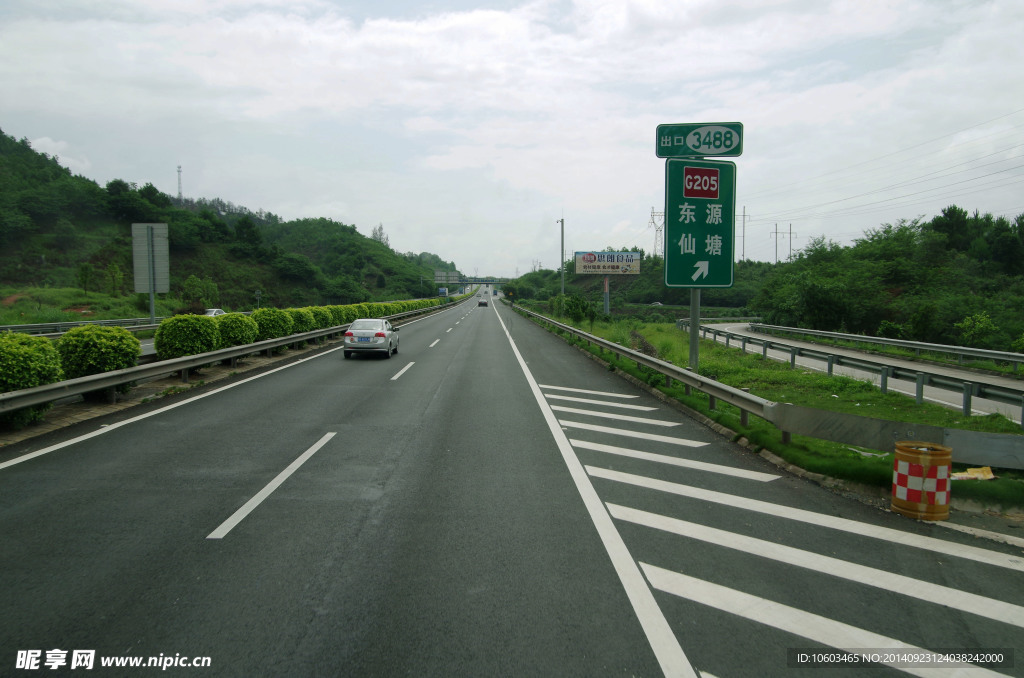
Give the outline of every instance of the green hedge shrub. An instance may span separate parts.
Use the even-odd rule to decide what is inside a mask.
[[[252,318],[241,313],[230,313],[215,317],[220,334],[220,347],[225,348],[255,343],[259,334],[259,326]]]
[[[65,378],[70,379],[136,366],[141,350],[141,343],[131,332],[121,327],[88,325],[76,327],[63,334],[56,343],[56,348],[60,356]],[[126,393],[131,389],[131,384],[122,384],[117,387],[117,392]],[[102,394],[102,390],[86,395],[87,400]]]
[[[160,359],[166,360],[189,355],[194,355],[216,350],[220,344],[220,335],[218,325],[213,317],[194,315],[179,315],[164,319],[157,329],[154,340],[154,346]]]
[[[273,308],[262,308],[253,312],[250,317],[256,322],[259,328],[258,341],[288,336],[292,333],[293,320],[291,315],[285,311]]]
[[[309,309],[314,317],[316,329],[324,329],[332,327],[336,324],[333,320],[333,316],[331,312],[327,307],[317,306]]]
[[[11,332],[2,332],[0,336],[0,364],[3,368],[0,372],[0,392],[9,392],[61,381],[63,377],[59,354],[49,339]],[[12,428],[19,428],[41,419],[52,404],[47,403],[0,414],[0,425]]]
[[[286,311],[291,315],[293,322],[291,334],[308,332],[316,329],[315,324],[315,319],[313,315],[308,309],[302,308],[293,308]]]

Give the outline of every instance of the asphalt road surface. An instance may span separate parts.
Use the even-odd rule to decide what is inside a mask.
[[[460,307],[401,327],[399,353],[390,359],[326,351],[286,367],[138,408],[0,451],[0,675],[372,676],[777,676],[1024,675],[1024,559],[1022,550],[883,512],[790,476],[656,400],[500,305]],[[993,668],[927,668],[921,654],[933,650],[1016,653],[1013,663]],[[807,660],[835,658],[835,648],[857,649],[886,665],[881,667],[807,668]],[[137,660],[155,668],[112,667]]]

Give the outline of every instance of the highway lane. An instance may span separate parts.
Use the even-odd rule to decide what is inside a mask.
[[[786,475],[630,385],[506,308],[467,306],[402,327],[400,352],[390,360],[359,356],[345,362],[338,350],[195,399],[148,406],[144,420],[110,419],[105,432],[0,471],[0,578],[0,673],[9,673],[19,650],[95,649],[99,655],[210,656],[213,675],[786,675],[788,647],[878,647],[889,639],[921,647],[1020,647],[1024,565],[1019,547],[989,543],[872,509]],[[217,532],[295,462],[310,456],[224,534]],[[1,452],[0,465],[34,448],[32,443]],[[871,669],[866,675],[896,675],[897,670]]]
[[[392,360],[359,356],[345,362],[339,350],[171,409],[150,407],[150,416],[0,471],[4,589],[0,627],[3,667],[12,669],[18,650],[93,649],[101,656],[209,656],[218,675],[391,675],[539,674],[594,675],[657,671],[595,535],[580,528],[585,519],[520,377],[501,368],[513,366],[492,311],[468,307],[402,327],[400,351]],[[247,516],[217,540],[207,538],[291,463],[329,432],[336,434]],[[27,449],[4,451],[6,461]]]

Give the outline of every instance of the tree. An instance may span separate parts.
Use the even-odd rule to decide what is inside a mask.
[[[188,277],[183,285],[182,300],[186,302],[193,313],[200,313],[203,309],[216,306],[219,302],[219,291],[216,283],[208,278],[201,280],[194,274]]]
[[[374,227],[371,234],[371,239],[381,243],[387,247],[390,247],[388,236],[385,234],[382,223],[379,223],[378,226]]]
[[[77,279],[84,292],[88,293],[90,287],[95,276],[95,269],[91,264],[86,262],[80,265],[77,270]]]
[[[105,273],[105,278],[109,291],[112,296],[120,296],[124,283],[124,274],[119,265],[112,262],[107,267]]]
[[[247,215],[239,219],[234,225],[235,231],[235,240],[240,243],[251,245],[255,247],[261,246],[263,242],[262,237],[253,220]]]
[[[958,330],[961,341],[965,346],[980,348],[986,347],[987,340],[998,332],[998,328],[989,316],[988,311],[982,311],[974,315],[966,317],[959,323],[955,323],[954,327]]]

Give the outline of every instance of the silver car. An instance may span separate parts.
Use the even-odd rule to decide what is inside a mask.
[[[370,351],[384,352],[387,358],[398,352],[399,340],[397,334],[398,328],[392,326],[390,322],[384,319],[356,319],[349,326],[344,335],[344,357],[348,360],[355,352]]]

